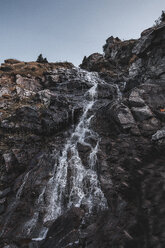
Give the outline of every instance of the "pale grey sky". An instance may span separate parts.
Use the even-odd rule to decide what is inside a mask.
[[[160,16],[162,10],[165,9],[165,0],[0,0],[0,63],[7,58],[15,58],[26,61],[35,61],[40,52],[51,62],[60,61],[70,61],[79,66],[85,54],[87,56],[94,52],[102,52],[102,47],[109,36],[117,36],[122,39],[138,38],[143,30],[153,25],[155,20]]]

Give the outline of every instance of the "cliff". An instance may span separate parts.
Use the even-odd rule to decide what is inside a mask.
[[[143,32],[138,40],[121,41],[119,38],[109,37],[104,46],[104,55],[96,53],[84,59],[79,68],[75,68],[71,63],[52,63],[22,62],[15,60],[7,60],[0,68],[0,172],[0,248],[67,248],[71,247],[78,248],[160,248],[165,246],[165,208],[164,199],[165,179],[164,155],[165,140],[165,22]]]

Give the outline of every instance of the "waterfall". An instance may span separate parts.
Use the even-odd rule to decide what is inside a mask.
[[[67,209],[73,206],[78,207],[85,206],[90,213],[94,209],[101,210],[107,208],[107,202],[101,189],[96,170],[95,166],[97,158],[97,153],[99,145],[99,139],[98,134],[91,130],[90,125],[93,115],[91,114],[93,105],[95,104],[97,97],[97,87],[98,81],[96,73],[86,73],[87,80],[92,84],[92,86],[85,95],[86,99],[84,103],[83,113],[75,129],[70,137],[67,141],[62,152],[62,154],[58,159],[54,166],[54,173],[51,179],[49,180],[47,188],[47,193],[48,205],[46,209],[46,213],[44,219],[44,223],[54,220],[59,216]],[[84,145],[90,147],[90,152],[88,160],[89,165],[84,166],[78,152],[78,144]],[[93,137],[96,141],[96,145],[92,146],[86,139],[88,137]],[[67,181],[70,174],[69,182]]]

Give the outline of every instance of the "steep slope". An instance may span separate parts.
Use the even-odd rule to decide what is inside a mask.
[[[163,22],[157,26],[144,31],[139,40],[122,41],[118,38],[109,37],[104,48],[104,55],[94,54],[84,59],[80,70],[69,63],[53,64],[28,63],[8,60],[0,67],[0,133],[1,137],[0,150],[1,171],[0,184],[0,247],[7,248],[62,248],[66,247],[85,248],[160,248],[165,246],[165,192],[165,169],[164,165],[165,157],[164,151],[165,145],[165,86],[164,82],[165,68],[165,25]]]

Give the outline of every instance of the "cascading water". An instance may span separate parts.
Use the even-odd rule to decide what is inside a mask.
[[[79,122],[71,136],[68,140],[57,163],[54,166],[54,172],[53,177],[49,180],[47,189],[49,200],[48,198],[49,203],[47,207],[47,211],[44,219],[44,223],[55,219],[62,214],[64,210],[68,209],[73,206],[77,207],[84,206],[88,209],[89,213],[94,209],[101,210],[107,208],[107,202],[101,189],[95,168],[96,161],[97,157],[98,145],[98,135],[90,129],[90,122],[93,117],[90,113],[94,104],[96,100],[97,94],[97,80],[96,73],[87,73],[87,80],[91,82],[93,86],[87,91],[86,96],[89,99],[84,102],[84,108],[82,116]],[[88,160],[89,166],[84,166],[78,152],[78,143],[89,147],[91,152],[90,152]],[[87,137],[92,137],[97,141],[94,147],[89,143],[86,140]],[[67,181],[69,176],[69,182]]]

